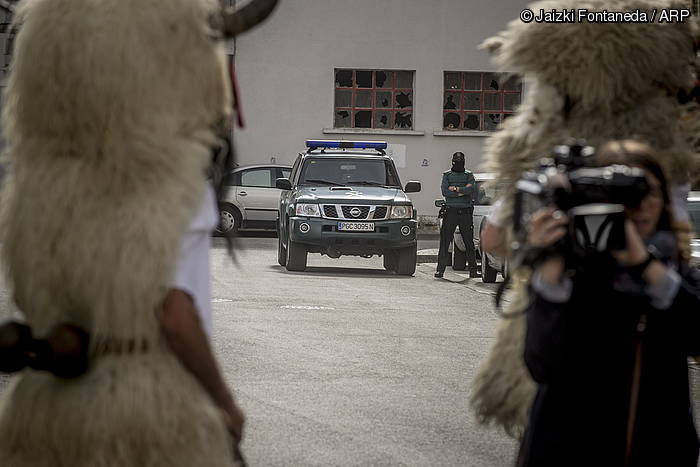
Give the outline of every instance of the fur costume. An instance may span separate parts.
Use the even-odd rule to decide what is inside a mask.
[[[648,142],[656,152],[670,179],[678,183],[700,175],[697,156],[692,143],[700,130],[696,113],[690,116],[676,98],[678,89],[690,89],[693,84],[694,43],[696,32],[694,24],[658,23],[597,24],[585,23],[525,23],[516,19],[505,30],[482,45],[492,52],[500,69],[521,74],[525,83],[525,97],[520,108],[486,144],[487,166],[498,175],[498,182],[512,190],[523,171],[533,167],[540,157],[551,155],[552,147],[571,138],[584,139],[594,147],[609,140],[636,137]],[[521,317],[503,320],[489,357],[482,366],[474,382],[471,404],[480,422],[501,424],[510,434],[518,435],[525,426],[528,410],[536,387],[528,374],[522,357],[525,320]],[[590,11],[627,11],[685,7],[684,3],[665,0],[547,0],[529,5],[533,11],[586,8]],[[514,274],[512,298],[505,312],[517,313],[525,308],[528,272],[520,270]],[[506,219],[512,217],[512,191],[505,194]]]
[[[1,239],[2,264],[14,291],[14,300],[37,336],[43,336],[57,323],[69,322],[89,331],[91,366],[87,373],[76,379],[59,379],[48,373],[24,370],[3,395],[0,410],[0,462],[4,466],[223,466],[232,464],[232,440],[210,395],[176,358],[161,335],[156,313],[171,283],[182,235],[202,200],[217,126],[230,118],[230,90],[221,31],[212,29],[223,22],[219,0],[23,0],[14,19],[19,28],[5,99],[3,125],[8,146],[5,156],[10,168],[2,196]]]

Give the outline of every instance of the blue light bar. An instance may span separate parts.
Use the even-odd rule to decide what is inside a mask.
[[[341,148],[364,149],[376,149],[383,150],[387,148],[387,143],[384,141],[349,141],[327,140],[306,140],[306,147],[310,149],[325,148]]]

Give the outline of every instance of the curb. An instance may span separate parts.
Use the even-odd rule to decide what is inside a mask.
[[[426,249],[417,251],[417,257],[416,262],[420,264],[421,263],[437,263],[438,257],[438,249]]]

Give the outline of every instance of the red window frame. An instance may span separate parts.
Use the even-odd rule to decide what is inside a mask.
[[[355,69],[337,68],[334,72],[334,103],[333,126],[337,128],[401,130],[413,130],[414,107],[413,82],[415,74],[414,70]],[[350,113],[350,127],[336,127],[336,114],[340,111],[346,111]],[[352,87],[338,85],[337,73],[344,71],[352,71]],[[370,127],[356,126],[356,114],[360,111],[370,111]],[[337,105],[336,96],[338,91],[351,91],[350,107]],[[392,93],[389,107],[376,107],[378,91]],[[357,81],[357,72],[371,72],[371,87],[359,87]],[[396,113],[410,113],[411,123],[410,127],[400,127],[395,124]],[[369,92],[371,100],[370,107],[357,107],[357,92]],[[376,72],[383,72],[388,74],[390,79],[390,86],[376,87]],[[409,93],[411,100],[411,105],[407,107],[398,107],[396,101],[396,95],[402,93]],[[397,73],[411,73],[411,87],[399,87]],[[377,116],[378,112],[387,112],[389,116],[388,126],[377,126],[378,120]]]
[[[505,99],[507,95],[518,95],[522,101],[522,83],[515,77],[505,78],[510,75],[506,73],[467,71],[444,71],[443,76],[443,99],[442,103],[443,121],[443,129],[449,131],[465,130],[470,131],[494,131],[498,128],[486,129],[486,119],[488,115],[501,115],[497,126],[514,113],[514,109],[505,110]],[[464,109],[465,96],[470,94],[479,95],[479,109]],[[479,89],[465,89],[466,76],[470,74],[479,74]],[[499,95],[499,109],[484,109],[487,95]],[[455,109],[444,109],[449,94],[455,94],[459,96],[459,106]],[[486,75],[498,76],[500,85],[498,90],[489,89],[485,82]],[[465,128],[466,117],[473,114],[479,115],[479,128]],[[459,88],[455,89],[447,87],[447,75],[459,74]],[[446,124],[446,116],[451,113],[459,115],[458,127],[454,128]]]

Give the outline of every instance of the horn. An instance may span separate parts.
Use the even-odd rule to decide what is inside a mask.
[[[246,5],[239,9],[235,9],[228,8],[223,11],[223,33],[225,37],[233,37],[254,27],[268,17],[278,2],[278,0],[252,0]]]

